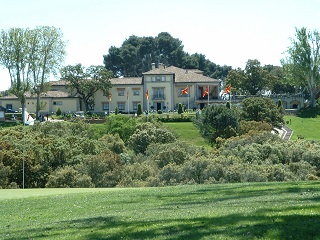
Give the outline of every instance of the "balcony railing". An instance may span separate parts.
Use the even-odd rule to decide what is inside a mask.
[[[152,96],[152,100],[165,100],[166,99],[166,95],[164,94],[155,94]]]

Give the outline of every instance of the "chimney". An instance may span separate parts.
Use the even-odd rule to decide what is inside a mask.
[[[162,63],[159,63],[158,69],[159,68],[160,69],[164,69],[165,67],[166,66]]]
[[[151,63],[151,70],[154,70],[155,68],[155,63]]]

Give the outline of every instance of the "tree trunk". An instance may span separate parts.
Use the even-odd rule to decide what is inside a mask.
[[[37,90],[36,92],[37,96],[36,107],[36,118],[38,118],[40,109],[40,91]]]

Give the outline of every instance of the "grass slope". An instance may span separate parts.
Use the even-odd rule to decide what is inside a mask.
[[[320,188],[319,182],[280,183],[225,184],[215,185],[197,185],[155,188],[107,189],[48,189],[0,190],[1,217],[0,222],[0,239],[320,239]]]
[[[209,149],[210,145],[204,139],[201,135],[199,131],[192,122],[168,122],[170,123],[165,123],[165,126],[167,126],[171,129],[178,135],[178,139],[183,140],[181,141],[186,141],[196,146],[202,146]]]
[[[284,118],[287,124],[287,126],[293,130],[292,140],[298,139],[298,137],[310,140],[320,140],[320,118],[303,118],[295,116],[285,116]]]

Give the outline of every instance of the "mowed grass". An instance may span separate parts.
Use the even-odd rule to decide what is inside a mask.
[[[293,134],[291,139],[294,140],[300,138],[302,138],[310,140],[320,140],[320,117],[314,118],[303,118],[295,116],[285,116],[284,118],[286,122],[286,125],[293,130]]]
[[[199,131],[196,127],[192,122],[171,122],[169,123],[164,123],[165,126],[167,126],[175,132],[180,140],[185,141],[196,146],[201,146],[206,148],[210,148],[210,147],[209,143],[205,141],[205,140],[201,135]]]
[[[38,189],[0,190],[1,217],[0,222],[0,239],[320,239],[320,182],[283,182],[281,183],[257,183],[206,185],[195,185],[155,188],[105,189]]]

